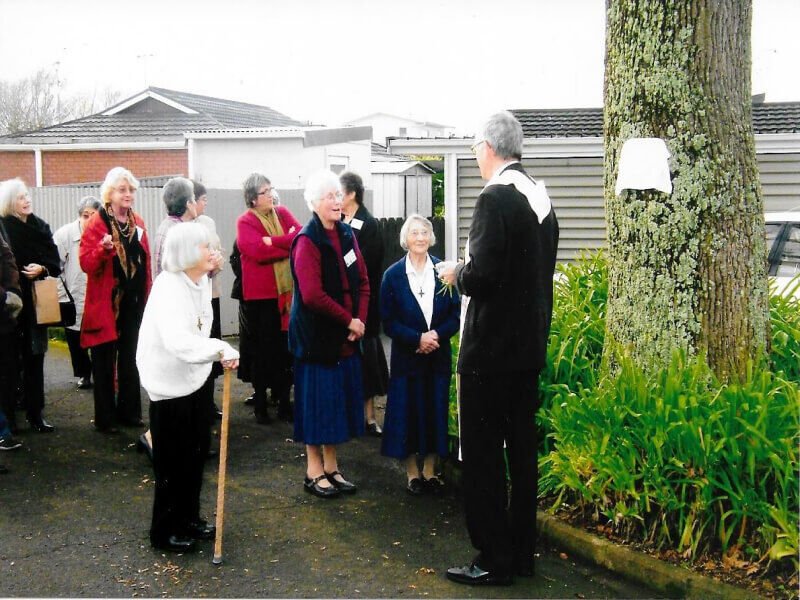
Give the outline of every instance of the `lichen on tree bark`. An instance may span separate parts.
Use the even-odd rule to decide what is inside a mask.
[[[647,369],[665,365],[675,349],[705,353],[710,364],[721,378],[741,378],[749,360],[761,356],[767,345],[769,323],[764,224],[752,126],[750,82],[750,39],[752,8],[749,1],[717,2],[710,0],[663,0],[659,2],[607,0],[605,91],[605,192],[609,250],[608,348],[620,343]],[[658,137],[667,141],[674,192],[669,195],[653,190],[614,192],[621,144],[631,137]]]

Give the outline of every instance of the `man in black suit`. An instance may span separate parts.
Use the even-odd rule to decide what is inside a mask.
[[[468,261],[440,271],[440,277],[469,298],[459,353],[461,436],[467,526],[473,546],[480,552],[470,566],[450,568],[446,576],[457,583],[491,585],[511,585],[514,575],[533,576],[536,535],[536,506],[538,479],[535,415],[538,405],[538,375],[544,366],[552,312],[553,282],[559,231],[558,223],[543,184],[530,179],[520,163],[523,139],[522,127],[510,112],[502,112],[491,116],[473,147],[486,186],[478,198],[468,238]],[[511,501],[508,507],[504,441],[511,481]]]

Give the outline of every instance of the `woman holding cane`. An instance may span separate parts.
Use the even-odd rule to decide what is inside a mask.
[[[239,354],[226,342],[209,337],[213,318],[210,283],[207,275],[217,267],[217,258],[211,248],[208,230],[198,223],[180,223],[169,231],[164,245],[163,270],[155,280],[143,317],[136,357],[142,384],[150,396],[150,423],[153,440],[153,459],[156,482],[150,539],[154,548],[179,552],[193,552],[197,540],[213,540],[216,529],[200,517],[199,504],[204,459],[203,440],[207,433],[207,410],[213,390],[212,363],[220,359],[224,368],[237,367]]]

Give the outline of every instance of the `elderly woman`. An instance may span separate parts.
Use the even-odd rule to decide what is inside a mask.
[[[414,213],[406,219],[400,233],[400,244],[408,254],[388,268],[384,276],[381,291],[381,314],[385,332],[392,339],[391,354],[391,370],[382,444],[382,454],[405,461],[407,474],[407,492],[417,496],[426,491],[437,492],[443,484],[436,474],[436,456],[443,457],[447,455],[447,427],[449,388],[451,376],[451,338],[459,329],[460,298],[455,290],[448,290],[434,274],[434,265],[441,261],[427,252],[435,242],[431,221]],[[419,460],[424,467],[419,471]]]
[[[337,462],[336,445],[363,434],[364,422],[361,362],[357,342],[364,336],[369,299],[369,285],[366,267],[351,227],[341,221],[342,196],[337,176],[329,171],[322,171],[309,177],[304,194],[308,206],[313,212],[311,220],[303,227],[292,247],[292,272],[295,288],[289,333],[290,350],[295,358],[295,402],[294,439],[307,445],[307,466],[304,489],[314,495],[327,498],[343,493],[354,493],[357,487],[343,477]]]
[[[270,180],[258,173],[253,173],[245,181],[243,187],[245,203],[248,208],[237,220],[237,244],[240,254],[245,317],[248,327],[246,345],[251,358],[249,367],[254,391],[253,405],[256,421],[260,424],[269,424],[271,420],[267,410],[266,388],[271,388],[272,398],[278,402],[278,417],[284,420],[292,420],[292,411],[289,399],[291,384],[291,358],[288,351],[287,334],[293,287],[289,261],[289,249],[301,226],[289,210],[274,203],[274,193]]]
[[[218,260],[212,247],[207,229],[196,223],[181,223],[171,229],[164,242],[161,273],[155,280],[143,317],[136,357],[142,383],[150,398],[149,414],[153,441],[153,458],[156,481],[150,538],[153,548],[187,553],[195,549],[195,540],[214,539],[215,529],[199,516],[199,502],[205,454],[204,439],[208,433],[207,406],[213,393],[212,362],[220,360],[225,368],[237,367],[238,352],[225,342],[209,337],[213,319],[210,282],[207,275],[217,267]]]
[[[45,402],[43,368],[48,342],[47,327],[38,325],[36,321],[35,307],[32,293],[34,281],[49,276],[57,276],[61,273],[58,253],[49,225],[33,214],[32,203],[26,186],[20,179],[4,181],[0,187],[0,215],[7,237],[7,241],[15,257],[22,295],[23,307],[17,321],[19,336],[18,354],[21,358],[22,381],[27,418],[33,430],[44,433],[53,431],[54,427],[46,421],[42,414]],[[14,411],[7,413],[8,420],[15,426]]]
[[[73,298],[76,309],[76,319],[75,324],[65,328],[65,335],[70,354],[74,377],[78,378],[78,389],[91,389],[91,362],[88,350],[80,346],[80,330],[84,306],[87,278],[79,263],[79,250],[82,233],[89,220],[102,206],[99,200],[92,196],[82,197],[77,206],[77,219],[62,226],[54,233],[54,240],[58,249],[63,276],[62,281]]]
[[[370,286],[370,298],[366,324],[366,330],[362,344],[363,350],[362,365],[365,402],[366,430],[369,435],[380,437],[383,432],[375,417],[374,398],[386,395],[389,374],[380,334],[379,293],[383,272],[384,245],[377,221],[371,214],[363,203],[364,197],[364,185],[361,177],[353,172],[345,172],[340,175],[343,197],[342,210],[345,222],[351,226],[366,264]]]
[[[81,267],[87,276],[86,305],[91,308],[83,314],[81,329],[81,346],[91,349],[92,371],[94,381],[95,429],[104,433],[117,433],[116,425],[139,426],[143,425],[139,376],[135,359],[140,324],[151,281],[149,242],[143,220],[134,212],[132,207],[139,184],[131,172],[121,166],[109,170],[100,190],[103,207],[88,220],[81,239],[79,257]],[[115,399],[115,387],[119,390]]]

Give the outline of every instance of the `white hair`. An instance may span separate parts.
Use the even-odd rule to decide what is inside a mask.
[[[128,169],[119,166],[111,169],[107,174],[100,190],[101,199],[104,205],[108,205],[110,202],[110,196],[112,188],[117,185],[120,180],[125,179],[133,189],[138,189],[139,185],[139,182]]]
[[[335,192],[340,191],[341,187],[339,178],[336,174],[329,170],[320,170],[310,175],[306,183],[304,194],[304,198],[309,209],[315,213],[323,197],[330,192]]]
[[[476,137],[476,142],[485,141],[491,145],[496,155],[504,159],[521,159],[524,136],[522,126],[510,111],[502,111],[490,116],[483,126],[480,141]]]
[[[166,236],[164,243],[164,250],[161,262],[161,266],[164,271],[175,273],[188,269],[196,265],[202,256],[200,248],[203,244],[207,244],[211,241],[208,229],[199,223],[193,222],[182,222],[171,227]]]
[[[4,217],[12,215],[16,215],[15,202],[19,196],[27,194],[28,190],[24,182],[19,178],[15,178],[4,181],[0,184],[0,216]]]
[[[431,221],[423,216],[415,213],[408,216],[401,228],[399,239],[402,249],[408,251],[408,235],[412,223],[421,223],[429,233],[429,246],[434,246],[436,242],[436,238]]]
[[[86,196],[80,199],[77,204],[77,213],[80,217],[85,210],[89,209],[97,211],[101,209],[102,205],[100,201],[96,197],[89,195],[91,196]]]

